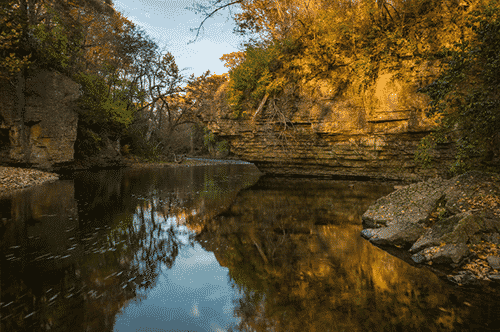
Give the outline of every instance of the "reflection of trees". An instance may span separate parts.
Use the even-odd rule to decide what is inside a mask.
[[[237,167],[208,168],[147,171],[139,170],[118,170],[76,173],[73,181],[57,182],[45,188],[46,192],[26,193],[15,200],[4,200],[2,209],[9,218],[2,231],[7,238],[0,238],[1,279],[0,300],[0,331],[34,331],[38,330],[71,331],[111,331],[117,314],[129,300],[141,298],[155,283],[162,268],[171,268],[181,247],[193,242],[193,232],[185,226],[191,221],[201,220],[226,207],[247,178],[240,179],[234,175],[242,171]],[[224,195],[203,195],[205,182],[213,180],[224,189],[211,187]],[[255,171],[248,176],[255,178]]]
[[[179,238],[186,233],[182,226],[177,225],[175,217],[169,216],[160,217],[151,201],[144,201],[138,206],[135,215],[122,215],[123,219],[107,228],[90,233],[80,234],[78,241],[70,252],[79,252],[79,257],[67,264],[60,258],[45,259],[44,264],[61,260],[63,265],[60,270],[49,269],[36,280],[30,274],[40,272],[33,269],[36,262],[28,260],[24,264],[28,269],[24,273],[20,264],[1,264],[8,268],[8,272],[21,270],[22,275],[20,279],[6,273],[2,274],[2,301],[9,301],[2,304],[2,329],[9,331],[27,331],[38,330],[38,326],[63,331],[91,330],[96,331],[112,331],[115,317],[127,301],[137,297],[139,293],[151,287],[155,282],[159,272],[159,264],[164,264],[168,269],[172,266],[180,246],[187,243]]]
[[[33,331],[50,329],[56,331],[111,331],[117,314],[132,299],[141,299],[149,288],[153,287],[162,268],[171,268],[181,247],[193,243],[193,231],[188,228],[226,208],[244,181],[256,180],[255,171],[238,179],[242,167],[213,167],[149,171],[137,170],[118,170],[76,173],[73,181],[57,182],[39,192],[27,193],[13,201],[2,201],[10,207],[2,207],[0,211],[9,210],[10,220],[2,231],[7,238],[0,238],[0,282],[0,331]],[[211,188],[223,195],[212,195],[210,191],[204,192],[206,182],[216,179]]]
[[[294,187],[279,186],[279,180],[271,180],[272,187],[262,180],[250,190],[241,192],[236,201],[226,213],[206,224],[198,239],[209,241],[205,248],[214,252],[220,263],[228,268],[234,286],[242,291],[243,296],[237,303],[236,314],[243,319],[238,329],[242,331],[308,331],[373,330],[377,331],[396,330],[454,330],[466,327],[471,320],[478,324],[484,324],[486,314],[480,309],[489,306],[480,295],[465,295],[449,287],[428,271],[420,271],[374,247],[360,238],[361,223],[358,205],[367,206],[380,196],[380,191],[393,189],[382,185],[371,190],[366,184],[344,183],[338,182],[329,189],[304,183],[294,183]],[[330,224],[326,224],[325,215],[313,211],[322,211],[326,203],[337,210],[329,212]],[[490,316],[489,321],[498,319]],[[466,301],[470,305],[460,305]]]

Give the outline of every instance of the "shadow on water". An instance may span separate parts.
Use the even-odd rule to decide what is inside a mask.
[[[137,169],[78,172],[66,179],[28,190],[0,201],[0,331],[134,331],[138,330],[179,331],[387,331],[495,330],[500,322],[499,298],[459,290],[443,282],[429,271],[411,266],[364,241],[360,236],[362,214],[375,200],[393,190],[391,183],[274,178],[259,178],[259,172],[251,165],[221,165],[215,166],[166,169]]]

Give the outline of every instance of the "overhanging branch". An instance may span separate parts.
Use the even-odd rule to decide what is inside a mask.
[[[237,0],[232,2],[231,2],[222,6],[217,8],[207,15],[200,24],[198,28],[197,28],[193,30],[197,30],[197,33],[195,38],[193,42],[196,41],[199,35],[201,29],[206,20],[210,18],[212,16],[217,12],[225,8],[233,5],[239,3],[243,2],[243,0]]]

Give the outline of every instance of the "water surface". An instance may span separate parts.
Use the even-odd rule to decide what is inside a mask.
[[[112,170],[75,173],[69,178],[28,190],[0,200],[0,313],[1,331],[407,331],[482,331],[495,330],[500,323],[500,300],[492,296],[458,289],[442,281],[429,271],[412,266],[363,240],[360,236],[362,214],[376,199],[393,191],[393,183],[274,178],[259,178],[260,173],[251,165],[220,165],[182,168]]]

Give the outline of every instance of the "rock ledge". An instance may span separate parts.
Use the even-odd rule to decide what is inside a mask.
[[[434,271],[446,276],[449,281],[459,285],[477,285],[486,283],[500,288],[500,174],[472,171],[448,180],[437,178],[403,187],[376,201],[362,216],[364,228],[361,235],[375,245],[386,246],[394,246],[410,252],[413,263],[432,265]]]

